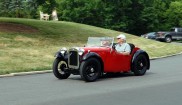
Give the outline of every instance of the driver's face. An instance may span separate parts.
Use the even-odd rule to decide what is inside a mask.
[[[117,37],[117,41],[119,44],[124,43],[124,39],[118,38]]]

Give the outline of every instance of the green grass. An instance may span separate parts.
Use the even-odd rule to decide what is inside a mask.
[[[54,59],[54,55],[60,48],[64,46],[68,47],[75,46],[81,46],[85,45],[88,37],[91,36],[110,36],[115,37],[122,32],[115,31],[96,27],[92,26],[75,23],[61,21],[57,22],[51,21],[44,21],[29,19],[6,18],[0,18],[0,23],[9,22],[7,23],[22,24],[28,26],[37,31],[33,32],[18,32],[10,30],[8,31],[0,31],[0,74],[6,74],[14,72],[34,71],[41,70],[50,70]],[[138,37],[133,35],[127,34],[127,42],[132,43],[139,47],[148,52],[151,58],[169,55],[177,53],[182,52],[182,46],[171,44],[159,42]]]

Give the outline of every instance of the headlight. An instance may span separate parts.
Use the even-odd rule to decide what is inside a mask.
[[[66,51],[63,50],[59,52],[63,53],[61,54],[64,54]]]
[[[60,49],[60,53],[63,54],[65,54],[67,50],[64,46],[63,48]]]
[[[80,49],[79,48],[78,53],[80,56],[84,54],[85,50],[84,49]]]

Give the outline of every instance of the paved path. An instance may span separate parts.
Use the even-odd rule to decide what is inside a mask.
[[[182,103],[182,90],[181,92],[182,86],[182,55],[166,58],[151,61],[151,69],[143,76],[123,75],[116,77],[112,77],[102,78],[95,82],[87,83],[81,80],[79,76],[72,76],[65,80],[59,80],[54,77],[52,73],[32,75],[0,78],[0,105],[181,105]]]

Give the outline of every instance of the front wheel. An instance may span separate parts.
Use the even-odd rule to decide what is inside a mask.
[[[67,79],[70,75],[70,74],[67,70],[66,72],[67,64],[64,60],[63,60],[60,58],[56,58],[53,64],[53,72],[55,76],[59,79]]]
[[[140,76],[145,74],[148,66],[149,64],[149,63],[146,56],[142,54],[140,54],[140,56],[139,54],[135,60],[134,60],[133,64],[133,68],[132,69],[134,70],[132,70],[136,76]]]
[[[80,68],[80,72],[81,78],[88,82],[92,82],[96,80],[100,77],[101,73],[101,65],[99,61],[95,58],[91,58],[87,60],[82,62]]]

